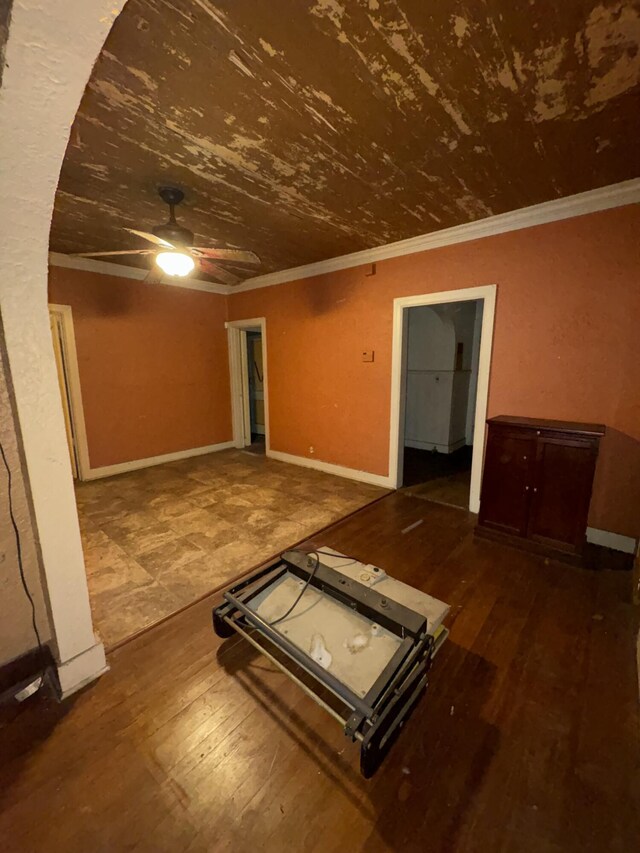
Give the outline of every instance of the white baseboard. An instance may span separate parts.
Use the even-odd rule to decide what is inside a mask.
[[[388,488],[393,488],[389,476],[381,475],[337,465],[312,458],[298,456],[278,451],[268,450],[266,454],[269,457],[284,462],[324,472],[345,478]]]
[[[625,553],[630,554],[634,554],[637,546],[637,542],[634,538],[591,527],[588,527],[586,537],[588,542]]]
[[[102,642],[97,642],[92,646],[73,658],[58,665],[57,671],[61,692],[61,698],[65,699],[105,673],[109,669],[106,659],[104,648]]]
[[[190,449],[162,455],[90,469],[83,479],[90,480],[108,477],[123,473],[174,461],[185,459],[231,448],[235,446],[233,440],[213,445]]]

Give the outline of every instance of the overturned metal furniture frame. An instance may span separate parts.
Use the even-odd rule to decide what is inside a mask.
[[[268,658],[306,693],[341,723],[347,736],[360,742],[360,768],[364,777],[369,778],[375,773],[427,686],[427,674],[434,655],[448,633],[444,628],[434,636],[429,633],[426,617],[412,610],[322,563],[319,556],[298,551],[287,551],[279,558],[251,575],[225,593],[223,603],[213,610],[214,630],[218,636],[225,638],[237,633]],[[401,640],[397,649],[365,696],[358,695],[293,642],[274,624],[267,622],[249,606],[251,601],[274,584],[288,572],[301,581],[387,629]]]

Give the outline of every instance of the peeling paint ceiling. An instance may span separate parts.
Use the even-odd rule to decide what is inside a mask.
[[[51,235],[51,250],[62,252],[103,251],[142,246],[124,227],[147,229],[167,218],[155,188],[169,182],[184,188],[188,196],[179,211],[181,222],[195,232],[198,245],[244,247],[263,258],[260,269],[234,268],[241,278],[296,266],[422,234],[635,177],[640,174],[640,2],[517,0],[271,0],[130,0],[114,26],[95,67],[73,127],[57,193]]]

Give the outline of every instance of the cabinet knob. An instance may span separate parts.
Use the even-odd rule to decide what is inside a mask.
[[[540,435],[540,430],[539,430],[535,433],[538,435]]]
[[[528,491],[529,490],[529,486],[527,484],[525,487],[525,491]]]
[[[523,457],[524,462],[525,461],[527,460],[527,456],[525,454]]]
[[[533,490],[534,493],[537,493],[537,487],[534,487]]]

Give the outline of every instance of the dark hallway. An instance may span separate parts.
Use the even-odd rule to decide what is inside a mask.
[[[413,496],[468,509],[473,446],[465,446],[449,454],[407,447],[404,452],[403,490]]]

